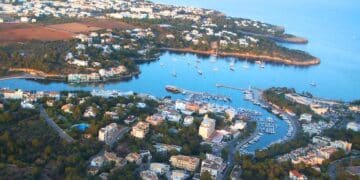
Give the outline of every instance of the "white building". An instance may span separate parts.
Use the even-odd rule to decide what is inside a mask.
[[[19,90],[15,91],[11,90],[4,90],[3,93],[4,98],[7,99],[22,99],[24,95],[23,91]]]
[[[168,173],[170,169],[170,165],[162,163],[151,163],[150,166],[150,170],[157,173],[158,174],[162,175],[167,173],[167,171]]]
[[[357,132],[360,131],[360,124],[355,122],[349,122],[346,127],[346,128]]]
[[[226,166],[226,163],[224,163],[222,158],[220,157],[215,156],[211,154],[206,154],[206,159],[202,161],[201,170],[201,174],[207,171],[208,172],[209,172],[212,177],[212,179],[216,179],[215,180],[219,178],[221,174],[224,170]]]
[[[26,101],[22,101],[21,103],[21,107],[25,109],[35,109],[35,106],[32,104]]]
[[[95,157],[91,160],[90,165],[94,167],[101,167],[103,165],[104,161],[104,157],[102,156],[97,156]]]
[[[330,144],[331,140],[330,138],[321,136],[315,136],[312,138],[312,142],[315,144],[318,144],[324,146],[326,146]]]
[[[134,126],[132,128],[131,135],[137,138],[143,139],[145,137],[149,130],[149,123],[145,122],[139,122]]]
[[[302,113],[299,119],[299,121],[303,121],[307,123],[310,123],[312,119],[312,115],[310,114],[304,113],[303,115]]]
[[[183,121],[184,126],[191,126],[189,125],[193,124],[194,118],[193,116],[186,116],[184,119],[184,123]]]
[[[174,180],[183,180],[188,179],[189,175],[190,177],[189,173],[185,172],[187,171],[181,170],[175,170],[171,171],[171,172],[169,176],[169,179]]]
[[[204,140],[209,138],[213,133],[215,130],[216,121],[214,119],[208,118],[208,114],[207,116],[206,114],[199,128],[199,134]]]
[[[119,132],[119,128],[117,124],[116,123],[112,123],[108,125],[107,126],[100,129],[98,133],[98,138],[100,141],[104,141],[107,144],[111,143],[111,140],[112,142],[115,137],[116,139],[116,137]]]
[[[350,152],[351,150],[352,144],[345,141],[337,140],[332,142],[331,141],[331,146],[337,148],[342,149],[346,152]]]

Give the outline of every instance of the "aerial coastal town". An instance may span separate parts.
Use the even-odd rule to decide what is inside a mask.
[[[59,80],[73,82],[93,82],[128,79],[139,74],[138,63],[145,62],[158,59],[162,51],[190,52],[203,55],[228,56],[300,66],[308,66],[321,63],[319,59],[303,51],[289,49],[277,45],[276,42],[301,43],[307,43],[308,40],[285,33],[285,28],[246,19],[228,17],[217,11],[199,8],[181,7],[157,4],[146,1],[83,1],[17,1],[13,4],[8,1],[2,1],[0,12],[0,27],[1,43],[2,64],[1,75],[8,76],[21,75],[25,78]],[[35,59],[42,59],[36,63],[25,63]],[[38,57],[45,52],[46,56]],[[25,42],[20,44],[16,42]]]
[[[211,179],[223,179],[228,178],[235,179],[246,178],[247,173],[256,173],[244,162],[251,160],[255,165],[262,162],[262,158],[272,159],[280,164],[290,163],[286,168],[281,166],[281,171],[278,177],[303,178],[310,176],[316,177],[323,172],[323,168],[333,161],[347,157],[354,157],[354,163],[357,162],[359,144],[358,140],[360,127],[358,105],[351,105],[302,95],[287,89],[273,89],[263,90],[261,98],[247,100],[266,107],[270,111],[289,123],[293,130],[283,139],[270,145],[266,148],[252,152],[246,150],[246,146],[257,141],[257,137],[274,132],[260,130],[267,125],[260,124],[261,113],[253,110],[229,107],[190,96],[184,99],[173,100],[168,97],[160,99],[148,94],[139,94],[131,92],[107,91],[103,90],[87,92],[33,92],[5,89],[1,90],[1,119],[4,124],[22,123],[21,118],[31,118],[25,124],[35,121],[42,121],[57,141],[61,141],[69,146],[82,146],[79,144],[91,144],[92,150],[79,158],[79,162],[84,167],[74,167],[71,177],[82,175],[104,179],[123,177],[146,179],[203,179],[207,177]],[[17,176],[28,175],[35,177],[64,177],[61,173],[50,169],[57,168],[53,161],[59,161],[57,157],[36,158],[43,163],[27,162],[32,168],[45,167],[50,168],[46,173],[41,170],[35,172],[31,171]],[[16,152],[7,149],[17,134],[27,130],[20,127],[16,133],[11,129],[2,129],[1,142],[6,143],[2,152],[9,155]],[[346,131],[344,137],[338,136],[327,137],[334,127],[338,131]],[[285,98],[289,106],[282,106],[282,100],[276,101],[271,95],[274,91],[277,95]],[[26,163],[26,161],[17,158],[13,160],[2,157],[5,163]],[[9,164],[3,164],[2,169],[8,172],[18,170]],[[70,159],[66,159],[61,163],[65,166],[74,166]],[[285,149],[274,151],[283,143],[288,144]],[[32,148],[40,150],[40,155],[43,147],[36,146],[32,140]],[[345,121],[343,117],[353,116],[354,121]],[[8,115],[21,111],[20,115],[13,117]],[[251,93],[255,94],[255,90],[246,90],[244,94]],[[52,149],[54,145],[47,145],[45,151]],[[19,158],[29,156],[22,153]],[[37,139],[39,135],[30,135]],[[65,167],[64,174],[69,173]],[[353,133],[350,137],[346,133]],[[302,109],[301,105],[308,107]],[[316,110],[310,109],[315,106]],[[330,120],[326,119],[336,116]]]
[[[201,60],[192,61],[186,58],[188,53],[212,58],[231,57],[228,71],[234,73],[249,69],[249,62],[258,69],[266,71],[265,64],[272,63],[286,67],[302,68],[320,64],[320,59],[304,51],[292,49],[280,44],[308,44],[308,39],[286,33],[283,27],[248,19],[227,16],[219,11],[209,9],[159,4],[143,0],[65,0],[59,1],[25,0],[0,0],[0,81],[21,79],[22,88],[0,87],[0,177],[7,179],[135,179],[150,180],[167,179],[171,180],[278,179],[302,180],[309,179],[360,179],[360,100],[346,101],[321,98],[307,92],[299,92],[289,87],[271,87],[262,89],[254,87],[243,88],[220,83],[211,84],[216,91],[210,92],[187,89],[169,84],[162,88],[164,97],[135,90],[125,91],[102,87],[107,83],[131,81],[143,75],[141,65],[154,63],[165,53],[179,53],[189,69],[195,67],[196,77],[206,76],[200,68]],[[27,86],[27,81],[39,83],[43,86],[52,85],[53,90],[34,90]],[[175,70],[168,74],[170,78],[182,80]],[[237,70],[235,63],[243,59],[247,62]],[[71,87],[91,87],[54,90],[67,85]],[[237,92],[236,96],[225,94],[221,90]],[[225,70],[216,67],[211,68],[212,73]],[[239,96],[246,106],[240,107],[235,102],[240,101]],[[317,84],[312,81],[309,86],[316,89]],[[143,84],[141,89],[146,89],[149,84]],[[159,76],[151,83],[156,84]],[[160,63],[158,68],[163,68],[164,64]],[[173,62],[181,60],[173,58]]]

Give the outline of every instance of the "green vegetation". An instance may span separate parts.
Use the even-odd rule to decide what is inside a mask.
[[[256,161],[254,157],[251,155],[246,155],[244,156],[240,155],[236,155],[236,163],[242,167],[242,178],[245,179],[283,179],[288,176],[288,171],[292,169],[291,165],[292,164],[288,162],[280,163],[274,160],[268,159],[264,161]]]
[[[360,150],[360,132],[356,132],[351,130],[343,129],[331,128],[333,129],[328,129],[323,132],[324,136],[326,136],[332,139],[333,140],[343,140],[352,143],[352,149]]]
[[[310,137],[309,136],[302,133],[300,134],[298,134],[295,139],[293,139],[284,143],[275,144],[264,150],[256,151],[255,154],[255,158],[260,161],[271,158],[275,158],[275,157],[283,154],[288,153],[293,150],[298,148],[306,146],[310,141]]]
[[[355,100],[350,103],[352,105],[360,105],[360,100]]]
[[[152,27],[157,36],[156,41],[157,47],[178,48],[190,48],[195,50],[206,51],[212,50],[211,45],[212,42],[217,42],[221,40],[225,40],[224,38],[211,35],[206,35],[206,31],[197,29],[197,30],[204,35],[198,39],[200,43],[196,45],[191,42],[183,39],[183,32],[193,30],[192,26],[194,22],[187,20],[165,18],[161,19],[124,19],[124,22],[144,28]],[[222,52],[233,53],[248,53],[256,55],[261,55],[278,57],[291,60],[289,61],[306,61],[315,59],[316,58],[303,51],[290,49],[276,44],[271,38],[265,37],[255,37],[259,39],[258,43],[245,47],[235,44],[229,44],[225,46],[219,46],[219,50]],[[235,42],[238,38],[243,38],[249,34],[242,32],[245,31],[256,32],[262,34],[266,32],[260,28],[256,28],[252,26],[240,28],[236,25],[234,19],[228,19],[224,17],[213,17],[217,27],[214,27],[214,32],[223,30],[235,32],[237,36],[230,35]],[[159,28],[159,24],[167,24],[172,26],[168,28]],[[167,39],[166,34],[173,34],[176,39]],[[276,27],[272,27],[277,32],[274,34],[280,34],[283,32]],[[196,26],[200,26],[200,24],[195,24]]]
[[[83,179],[86,175],[86,162],[89,157],[97,153],[100,149],[100,144],[97,142],[82,141],[69,144],[61,140],[45,122],[39,118],[39,114],[37,110],[31,110],[21,109],[17,101],[7,102],[4,111],[0,113],[1,120],[0,125],[0,173],[1,177],[10,177],[13,179],[26,179],[52,178],[62,179],[66,178],[73,179]]]
[[[10,44],[4,46],[0,46],[0,75],[7,75],[10,68],[26,68],[38,70],[52,74],[60,74],[64,75],[72,73],[89,73],[94,72],[94,69],[90,69],[86,67],[79,67],[74,65],[68,64],[65,58],[68,52],[76,52],[76,46],[79,41],[75,40],[70,40],[68,41],[32,41],[24,43]],[[102,65],[96,69],[104,68],[108,68],[120,65],[124,65],[131,72],[138,71],[137,65],[130,58],[126,58],[127,54],[120,56],[114,52],[110,54],[103,54],[102,51],[93,47],[87,47],[86,51],[91,58],[90,62],[100,61]],[[80,56],[79,60],[87,60],[87,56]]]
[[[79,139],[85,133],[89,134],[93,137],[97,137],[98,130],[103,127],[113,122],[120,124],[124,124],[124,120],[131,115],[135,115],[141,119],[145,119],[149,115],[155,112],[155,108],[158,106],[158,102],[153,100],[148,99],[144,100],[136,96],[124,97],[110,98],[96,97],[88,96],[86,92],[77,92],[79,96],[75,98],[67,98],[63,97],[52,107],[47,107],[47,111],[49,115],[53,118],[58,125],[69,133],[73,137]],[[84,132],[82,132],[74,128],[70,128],[75,124],[79,123],[87,123],[91,126]],[[84,117],[83,114],[90,106],[97,115],[94,117]],[[72,113],[67,113],[61,110],[61,107],[66,104],[73,104],[73,107],[71,109]],[[115,112],[119,117],[119,119],[113,119],[104,113],[108,111]],[[140,102],[147,104],[146,108],[138,108],[136,104]],[[67,94],[66,92],[62,92],[63,95]],[[82,101],[82,103],[78,102]]]
[[[276,105],[285,110],[289,110],[293,112],[298,116],[299,116],[304,113],[307,113],[313,115],[313,120],[317,121],[323,118],[311,110],[310,106],[308,106],[294,102],[293,102],[289,100],[284,96],[288,93],[295,93],[297,92],[293,89],[283,88],[272,88],[265,90],[263,93],[263,97],[268,101]]]

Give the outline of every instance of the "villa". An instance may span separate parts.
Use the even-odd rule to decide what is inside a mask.
[[[181,155],[177,155],[175,156],[171,156],[169,161],[171,162],[171,165],[177,168],[184,169],[190,171],[195,171],[199,165],[200,161],[200,159],[195,157]]]

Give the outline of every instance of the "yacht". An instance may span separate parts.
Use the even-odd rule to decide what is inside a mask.
[[[242,67],[245,69],[248,69],[249,67],[249,65],[248,64],[244,64]]]

